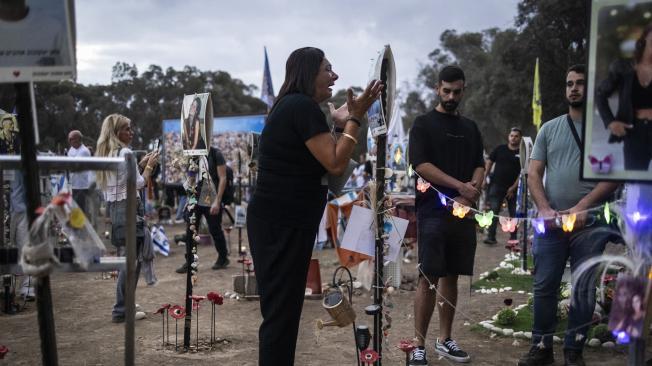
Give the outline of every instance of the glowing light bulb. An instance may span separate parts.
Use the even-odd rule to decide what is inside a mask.
[[[475,218],[481,228],[485,228],[490,226],[492,222],[494,216],[493,211],[489,211],[489,212],[482,214],[477,214],[476,213]]]
[[[576,221],[576,215],[574,212],[573,214],[567,215],[562,215],[562,227],[563,231],[567,232],[571,232],[573,230],[575,221]]]
[[[427,189],[431,186],[430,183],[421,178],[418,178],[417,183],[417,187],[416,187],[420,192],[425,193]]]
[[[607,202],[604,207],[604,215],[606,222],[606,223],[610,223],[611,219],[610,212],[609,203]]]
[[[438,193],[438,198],[439,196],[440,201],[444,207],[447,205],[446,197],[441,193]]]
[[[616,339],[619,344],[626,344],[630,342],[630,337],[628,333],[624,331],[617,331],[615,330],[611,333],[613,333]]]
[[[538,234],[544,234],[546,230],[545,227],[545,223],[543,218],[536,218],[538,219],[533,219],[532,222],[533,225]]]

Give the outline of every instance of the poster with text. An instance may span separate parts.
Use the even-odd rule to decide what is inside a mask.
[[[73,1],[67,0],[24,0],[22,1],[4,1],[0,9],[0,82],[58,81],[75,78],[75,58]]]
[[[586,104],[584,130],[584,143],[581,177],[588,180],[645,181],[652,181],[652,97],[652,74],[646,71],[652,67],[652,0],[594,0],[591,2],[586,97]]]

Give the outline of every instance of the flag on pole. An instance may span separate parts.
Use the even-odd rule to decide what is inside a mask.
[[[532,103],[533,123],[536,127],[538,132],[541,124],[542,112],[541,95],[540,91],[539,72],[539,62],[538,57],[536,60],[534,76],[533,91]]]
[[[261,94],[261,100],[267,104],[268,108],[268,112],[272,107],[275,100],[274,91],[272,83],[271,73],[270,71],[266,47],[264,49],[264,69]]]

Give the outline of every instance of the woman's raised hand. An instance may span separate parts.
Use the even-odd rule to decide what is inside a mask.
[[[380,80],[372,80],[361,95],[355,96],[351,87],[347,91],[347,103],[344,105],[348,106],[348,111],[350,115],[358,119],[362,118],[367,111],[380,94],[384,86]]]
[[[328,105],[331,117],[335,125],[335,126],[344,128],[349,115],[349,111],[346,103],[336,109],[333,103],[329,102]]]

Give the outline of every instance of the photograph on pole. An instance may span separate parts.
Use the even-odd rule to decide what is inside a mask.
[[[591,3],[590,22],[587,93],[584,134],[585,144],[582,159],[582,178],[589,180],[646,181],[652,180],[652,100],[652,76],[646,71],[652,63],[652,0],[595,0]]]
[[[73,28],[74,19],[71,2],[64,0],[24,0],[8,2],[0,10],[0,78],[0,82],[56,81],[74,79],[76,75],[76,64],[73,37]]]

